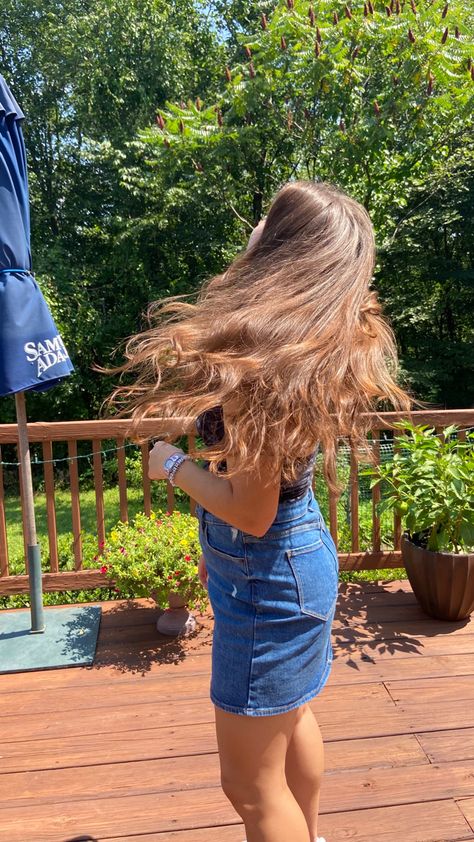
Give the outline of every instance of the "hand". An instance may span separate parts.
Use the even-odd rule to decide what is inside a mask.
[[[208,585],[207,583],[208,575],[204,557],[205,556],[201,555],[198,565],[198,572],[199,578],[203,587],[207,589]]]
[[[167,477],[163,467],[166,460],[174,452],[183,453],[181,449],[162,441],[157,441],[149,452],[148,475],[149,479],[154,480],[166,479]]]

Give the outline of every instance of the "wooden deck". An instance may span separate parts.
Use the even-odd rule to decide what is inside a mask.
[[[105,603],[96,662],[93,667],[0,676],[0,842],[103,842],[242,842],[245,835],[240,819],[220,789],[212,704],[208,697],[212,632],[212,614],[200,618],[196,636],[180,642],[158,637],[154,626],[159,611],[144,599],[133,603]],[[321,799],[320,833],[330,842],[450,842],[474,839],[474,622],[449,623],[430,619],[419,609],[407,580],[383,584],[341,585],[334,633],[335,659],[330,679],[320,697],[311,703],[322,730],[326,748],[326,770]]]

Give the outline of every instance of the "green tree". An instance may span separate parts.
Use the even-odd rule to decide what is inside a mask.
[[[93,360],[109,364],[112,347],[142,326],[141,315],[149,301],[170,293],[193,291],[209,274],[220,271],[243,245],[250,228],[262,216],[274,191],[289,178],[321,178],[338,184],[365,204],[376,226],[379,256],[375,278],[398,335],[405,374],[420,396],[447,405],[470,405],[472,399],[473,230],[470,222],[473,187],[474,14],[469,0],[435,0],[343,3],[263,0],[213,0],[205,5],[192,0],[49,0],[39,6],[32,0],[5,0],[0,11],[0,67],[26,113],[25,132],[29,160],[34,267],[76,365],[76,374],[52,392],[29,397],[30,418],[93,418],[112,383],[90,370]],[[14,420],[14,401],[1,402],[1,420]]]
[[[233,28],[230,37],[241,45],[238,59],[222,68],[221,95],[165,104],[155,124],[143,130],[134,146],[137,162],[124,170],[124,180],[133,195],[144,201],[138,226],[165,226],[170,232],[170,204],[181,220],[189,212],[194,232],[201,224],[213,244],[215,230],[220,238],[229,218],[236,233],[228,240],[241,245],[246,219],[257,223],[276,188],[292,177],[325,179],[340,185],[365,205],[375,225],[379,249],[376,282],[388,300],[390,313],[400,333],[405,374],[420,396],[442,403],[463,405],[471,393],[457,383],[448,385],[445,372],[455,370],[472,385],[472,354],[467,347],[472,338],[472,321],[465,311],[472,311],[472,227],[469,222],[468,204],[472,199],[472,171],[474,82],[473,53],[474,16],[467,0],[457,0],[449,4],[392,0],[390,7],[366,2],[349,7],[322,0],[315,11],[305,0],[287,0],[255,23],[254,33]],[[404,329],[413,298],[424,319],[411,321],[412,334]],[[409,252],[409,231],[421,258],[415,269]],[[458,210],[445,216],[447,193]],[[435,323],[423,338],[423,323]],[[440,356],[435,351],[442,344],[448,351]],[[419,225],[419,206],[425,222]]]
[[[148,275],[138,252],[122,242],[122,222],[137,211],[130,194],[122,188],[119,167],[127,161],[127,141],[133,139],[139,126],[154,121],[157,107],[171,97],[202,88],[215,90],[224,51],[193,0],[180,0],[171,4],[161,0],[51,0],[40,5],[32,0],[5,0],[0,10],[0,67],[27,116],[24,127],[29,167],[34,271],[52,306],[76,368],[75,375],[47,395],[30,395],[30,417],[52,418],[85,417],[96,414],[110,383],[90,370],[93,359],[106,358],[118,338],[137,329],[140,311],[152,297],[153,274]],[[3,420],[13,420],[13,402],[3,401],[0,410]]]

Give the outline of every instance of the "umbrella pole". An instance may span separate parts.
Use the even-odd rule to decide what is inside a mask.
[[[31,613],[31,633],[41,633],[45,632],[42,592],[42,580],[40,547],[37,542],[30,454],[27,429],[26,409],[24,392],[17,392],[15,396],[18,430],[20,461],[20,468],[24,493],[23,501],[25,516],[25,523],[27,535],[27,556]]]

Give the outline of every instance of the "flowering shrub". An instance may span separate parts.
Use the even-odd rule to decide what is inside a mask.
[[[168,595],[171,590],[184,598],[189,608],[205,609],[207,594],[198,577],[198,562],[201,552],[198,537],[198,523],[195,517],[175,510],[173,513],[159,514],[151,513],[150,517],[143,513],[138,513],[132,522],[118,522],[108,535],[100,555],[94,556],[93,562],[95,567],[101,562],[100,569],[106,579],[114,582],[116,589],[126,597],[153,597],[162,608],[168,607]]]

